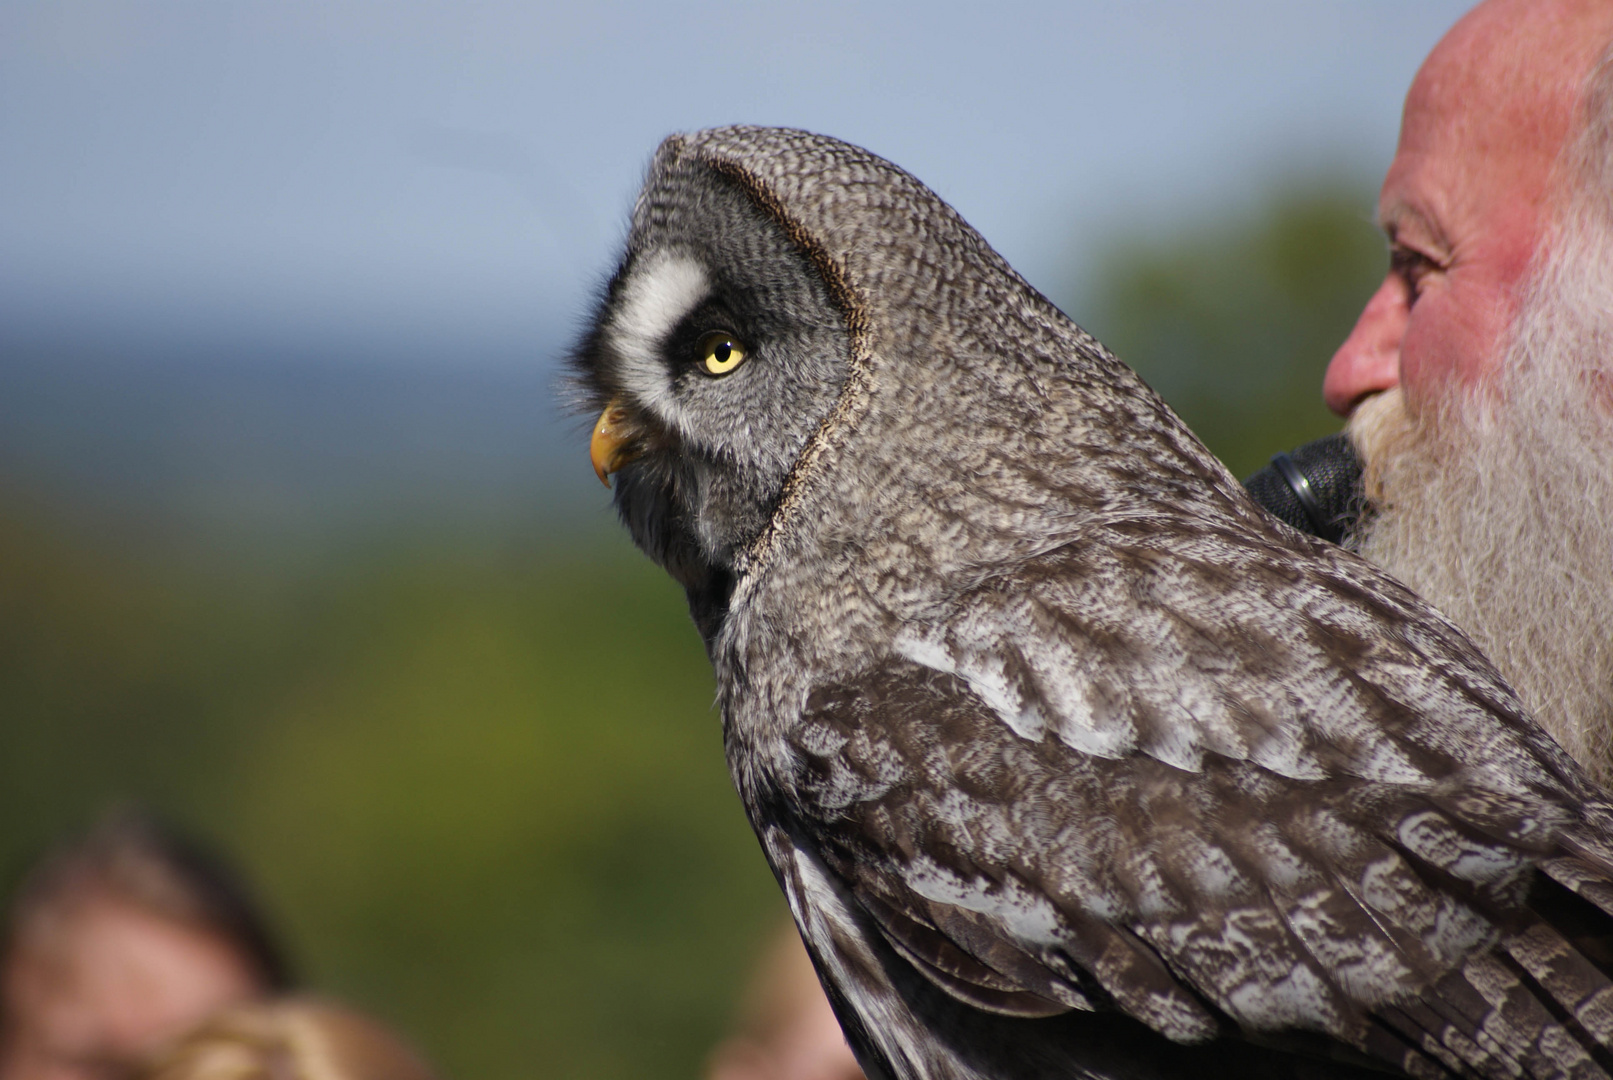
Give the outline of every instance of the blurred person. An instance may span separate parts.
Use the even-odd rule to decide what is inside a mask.
[[[1430,54],[1408,92],[1397,152],[1382,188],[1377,216],[1391,243],[1391,270],[1328,367],[1323,391],[1330,408],[1351,418],[1347,429],[1363,460],[1368,511],[1348,541],[1419,591],[1468,632],[1512,682],[1544,727],[1603,783],[1613,780],[1613,354],[1613,2],[1606,0],[1488,0],[1463,17]]]
[[[138,1080],[432,1080],[433,1073],[413,1050],[376,1022],[340,1005],[316,1000],[291,998],[247,1003],[224,1010],[160,1052],[149,1066],[138,1073]]]
[[[852,1054],[792,921],[771,938],[745,992],[736,1032],[712,1051],[706,1080],[861,1080],[863,1074]]]
[[[244,888],[216,859],[139,812],[123,809],[106,817],[84,836],[53,851],[27,875],[12,902],[0,963],[0,1080],[108,1080],[129,1075],[136,1064],[166,1040],[190,1028],[220,1008],[288,988],[288,968]]]

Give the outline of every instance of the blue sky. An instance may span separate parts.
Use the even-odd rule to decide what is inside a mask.
[[[580,320],[592,286],[609,267],[630,200],[654,144],[669,131],[740,121],[808,127],[860,143],[908,168],[950,200],[1032,281],[1051,291],[1081,277],[1083,255],[1108,235],[1246,203],[1284,172],[1378,176],[1391,156],[1402,96],[1421,58],[1468,4],[1425,0],[995,3],[648,4],[252,2],[12,3],[0,7],[0,329],[42,323],[107,329],[226,327],[232,332],[443,341],[442,362],[475,362],[482,342],[528,340],[544,355]]]

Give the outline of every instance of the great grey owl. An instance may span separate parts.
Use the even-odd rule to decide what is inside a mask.
[[[1269,1076],[1605,1076],[1613,1072],[1613,810],[1460,632],[1400,584],[1342,549],[1299,533],[1265,513],[1140,379],[1021,279],[953,210],[907,173],[862,149],[800,131],[735,126],[667,139],[635,205],[625,254],[575,359],[586,404],[599,411],[591,455],[636,543],[682,584],[714,667],[731,775],[853,1049],[871,1077],[954,1078]]]

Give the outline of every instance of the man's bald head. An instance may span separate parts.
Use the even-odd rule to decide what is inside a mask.
[[[1570,126],[1573,110],[1591,66],[1613,37],[1613,4],[1605,0],[1486,0],[1457,22],[1429,54],[1407,94],[1406,113],[1421,109],[1444,112],[1449,129],[1469,152],[1523,149],[1526,155],[1543,155],[1548,162],[1561,146]]]
[[[1454,387],[1478,385],[1493,376],[1530,267],[1549,232],[1559,165],[1583,118],[1588,77],[1613,38],[1613,3],[1608,0],[1490,0],[1471,11],[1442,39],[1419,71],[1406,100],[1400,142],[1380,195],[1379,219],[1391,242],[1392,269],[1331,363],[1323,389],[1330,408],[1346,415],[1371,394],[1399,385],[1414,412],[1443,397]]]

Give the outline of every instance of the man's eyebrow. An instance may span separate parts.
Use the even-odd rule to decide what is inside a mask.
[[[1409,231],[1416,235],[1425,243],[1433,245],[1443,252],[1449,247],[1442,230],[1430,216],[1414,204],[1403,201],[1397,201],[1380,208],[1377,218],[1378,225],[1392,244],[1400,241],[1400,234]]]

